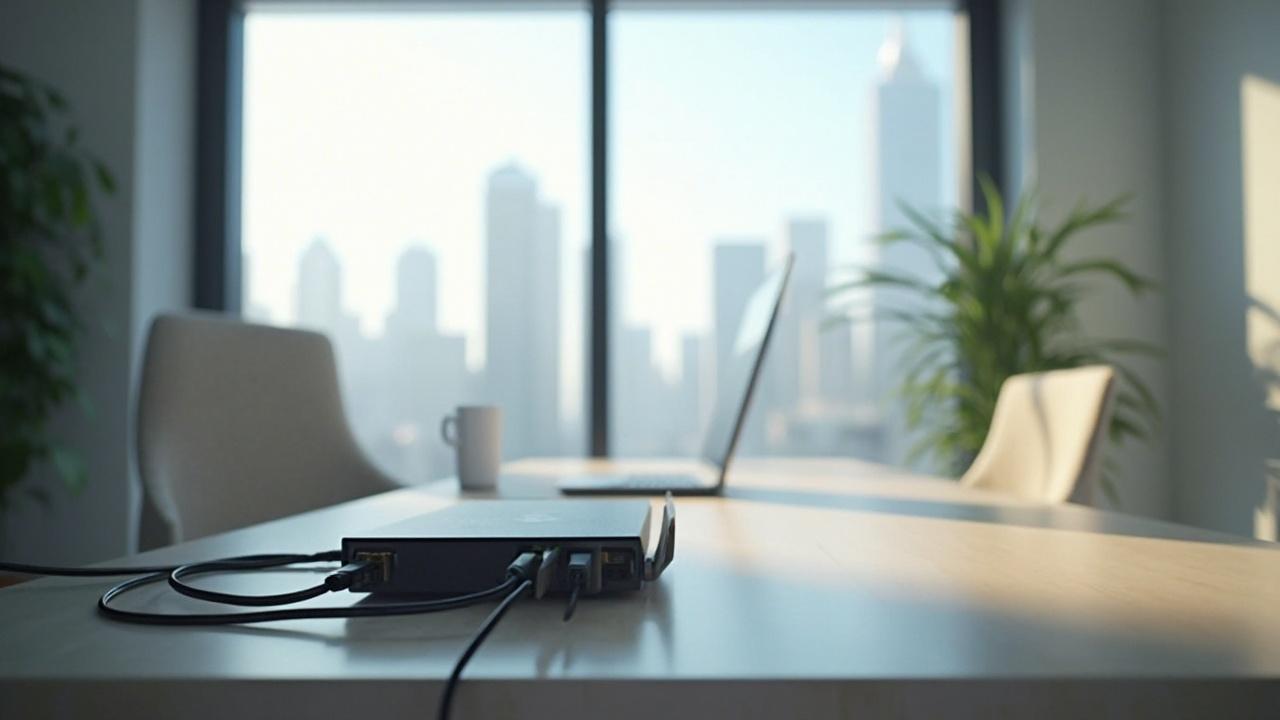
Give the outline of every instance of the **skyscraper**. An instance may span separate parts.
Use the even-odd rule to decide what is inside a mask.
[[[854,374],[853,349],[853,329],[849,322],[842,322],[827,327],[823,327],[824,319],[815,324],[811,324],[804,328],[805,332],[817,336],[816,343],[818,350],[818,373],[816,378],[819,396],[837,403],[853,403],[856,399],[854,395],[857,380]]]
[[[664,412],[666,397],[664,383],[653,365],[652,333],[650,328],[624,322],[610,333],[612,343],[611,356],[612,374],[616,381],[612,384],[611,415],[612,447],[618,454],[638,456],[673,454],[669,444],[672,421]]]
[[[908,43],[904,27],[900,24],[883,43],[878,58],[882,78],[877,88],[874,115],[875,139],[874,148],[876,185],[878,189],[877,218],[880,230],[903,229],[907,221],[899,206],[904,204],[927,214],[936,211],[941,203],[941,142],[940,93],[937,84],[925,76]],[[886,461],[902,462],[909,444],[901,402],[892,398],[892,391],[901,380],[901,370],[906,357],[897,337],[901,328],[883,317],[886,310],[903,310],[916,300],[900,292],[876,289],[871,300],[874,317],[872,386],[881,409]],[[884,270],[932,279],[938,275],[927,252],[901,242],[881,249],[877,264]]]
[[[561,330],[560,296],[561,290],[561,221],[559,208],[547,205],[539,205],[532,261],[526,271],[530,276],[530,310],[526,319],[532,332],[531,362],[532,398],[535,419],[531,432],[532,453],[556,454],[560,453],[561,378],[560,372]]]
[[[852,340],[847,324],[823,329],[826,312],[826,287],[829,268],[829,229],[825,220],[817,217],[791,219],[788,223],[788,244],[796,258],[788,295],[781,311],[775,346],[771,350],[771,367],[779,400],[793,409],[797,404],[818,402],[836,404],[851,402],[853,385]]]
[[[681,339],[681,376],[675,395],[679,415],[678,426],[679,447],[673,449],[673,454],[688,456],[694,456],[702,450],[701,443],[705,421],[706,407],[703,396],[705,371],[704,356],[704,339],[701,335],[693,333],[683,333]]]
[[[750,297],[763,281],[765,276],[765,249],[763,241],[722,241],[715,246],[713,257],[713,301],[715,348],[716,388],[715,403],[717,407],[742,393],[742,388],[732,386],[730,373],[726,371],[733,357],[737,333]],[[740,449],[746,453],[759,452],[764,446],[762,412],[752,412],[740,442]],[[757,409],[771,406],[767,398],[756,397]]]
[[[325,333],[333,341],[339,361],[340,383],[349,413],[361,425],[361,421],[372,414],[379,400],[366,390],[373,385],[369,379],[376,375],[376,350],[361,333],[358,319],[344,309],[342,268],[337,256],[324,238],[316,237],[305,248],[299,259],[295,299],[296,324],[304,328]]]
[[[296,321],[299,326],[330,333],[337,331],[342,315],[341,269],[337,258],[327,241],[321,237],[316,237],[307,246],[299,260],[295,304]]]
[[[559,273],[560,231],[557,211],[539,201],[536,179],[516,164],[506,164],[489,175],[486,200],[486,386],[488,399],[504,406],[504,456],[514,458],[536,453],[554,453],[558,451],[559,411]]]
[[[610,295],[609,312],[610,448],[615,454],[637,456],[677,454],[671,419],[668,415],[670,389],[653,363],[653,333],[651,329],[636,323],[630,317],[626,269],[628,248],[627,243],[611,240],[609,247],[609,281]],[[588,287],[590,282],[590,248],[585,253]]]
[[[342,271],[338,258],[325,239],[317,237],[305,249],[299,260],[296,290],[295,309],[297,324],[302,327],[326,333],[338,347],[339,355],[345,355],[348,361],[353,360],[354,354],[363,350],[359,323],[356,317],[344,309]],[[351,381],[353,369],[362,363],[347,362],[344,371],[344,380]]]
[[[406,479],[419,480],[444,476],[453,473],[452,452],[439,441],[436,430],[443,416],[467,397],[464,337],[443,335],[437,326],[436,311],[439,293],[436,255],[425,247],[412,247],[401,253],[396,266],[396,303],[386,320],[381,366],[385,373],[380,384],[394,388],[396,392],[387,394],[381,414],[384,433],[383,456],[395,463],[393,470]]]
[[[396,272],[396,304],[387,322],[389,330],[392,325],[437,332],[437,309],[438,275],[436,255],[429,249],[419,246],[411,246],[402,252],[397,261]]]

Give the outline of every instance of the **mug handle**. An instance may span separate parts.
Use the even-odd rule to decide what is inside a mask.
[[[457,426],[457,417],[453,415],[448,415],[443,418],[440,430],[442,439],[448,446],[456,448],[457,444],[456,428]]]

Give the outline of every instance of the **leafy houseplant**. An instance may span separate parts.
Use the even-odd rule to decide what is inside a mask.
[[[83,282],[103,251],[102,233],[91,201],[94,190],[111,193],[115,186],[109,170],[80,145],[77,129],[69,122],[67,101],[50,86],[0,65],[0,511],[7,507],[13,490],[37,464],[50,463],[73,489],[83,485],[86,470],[78,455],[49,437],[49,423],[53,413],[68,401],[77,400],[88,408],[76,385],[77,346],[83,327],[72,301],[73,289]]]
[[[992,182],[981,182],[987,212],[978,214],[956,212],[949,222],[937,223],[911,207],[901,207],[912,227],[887,233],[877,239],[882,245],[909,244],[926,251],[942,276],[939,281],[883,269],[863,269],[858,277],[829,291],[838,296],[872,288],[894,290],[911,301],[874,319],[899,323],[903,363],[901,387],[907,427],[921,432],[910,453],[914,458],[929,455],[947,464],[971,461],[984,442],[1002,383],[1012,375],[1106,363],[1116,368],[1119,382],[1109,435],[1117,445],[1132,437],[1145,439],[1159,420],[1159,408],[1151,391],[1122,359],[1139,354],[1160,354],[1155,347],[1137,340],[1088,338],[1080,330],[1077,307],[1087,288],[1084,282],[1093,278],[1115,279],[1136,297],[1153,289],[1151,282],[1109,258],[1067,259],[1063,251],[1083,230],[1120,219],[1127,198],[1122,197],[1095,208],[1079,206],[1058,226],[1044,229],[1036,222],[1034,194],[1025,193],[1006,220],[1003,200]],[[1103,472],[1101,487],[1113,503],[1118,501],[1111,470]]]

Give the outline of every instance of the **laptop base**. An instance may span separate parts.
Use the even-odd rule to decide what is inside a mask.
[[[557,484],[561,492],[568,495],[664,495],[668,493],[680,496],[711,496],[720,494],[723,486],[692,475],[675,473],[660,474],[592,475],[575,476],[563,479]]]

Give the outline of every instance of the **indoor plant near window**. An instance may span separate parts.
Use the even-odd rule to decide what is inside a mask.
[[[855,280],[830,288],[831,295],[849,297],[874,289],[895,293],[905,302],[876,313],[876,319],[901,326],[897,339],[903,360],[901,388],[907,426],[920,433],[910,453],[915,459],[926,455],[947,464],[968,464],[983,445],[1002,383],[1011,375],[1107,363],[1116,368],[1119,380],[1109,436],[1117,444],[1134,437],[1145,440],[1159,419],[1158,405],[1150,389],[1124,361],[1136,354],[1159,354],[1159,349],[1138,340],[1089,338],[1081,332],[1077,308],[1092,278],[1116,280],[1136,297],[1154,289],[1152,283],[1115,260],[1101,256],[1083,259],[1064,256],[1064,249],[1086,229],[1120,219],[1127,198],[1122,197],[1098,207],[1078,206],[1060,225],[1048,229],[1037,224],[1034,193],[1025,193],[1006,220],[1003,198],[992,182],[982,179],[985,213],[955,212],[950,222],[935,222],[917,210],[902,206],[911,228],[892,231],[877,238],[882,245],[909,244],[928,254],[936,268],[937,280],[881,269],[861,268]],[[1113,503],[1118,503],[1113,467],[1103,471],[1101,487]]]
[[[73,490],[85,482],[86,472],[79,455],[50,437],[49,424],[53,413],[70,400],[89,407],[77,388],[77,346],[84,327],[73,301],[73,290],[83,282],[103,252],[103,240],[92,197],[95,189],[110,194],[115,186],[110,172],[81,145],[64,98],[50,86],[0,65],[0,513],[9,506],[15,489],[35,466],[48,462]],[[27,488],[34,498],[44,498],[37,488]]]

